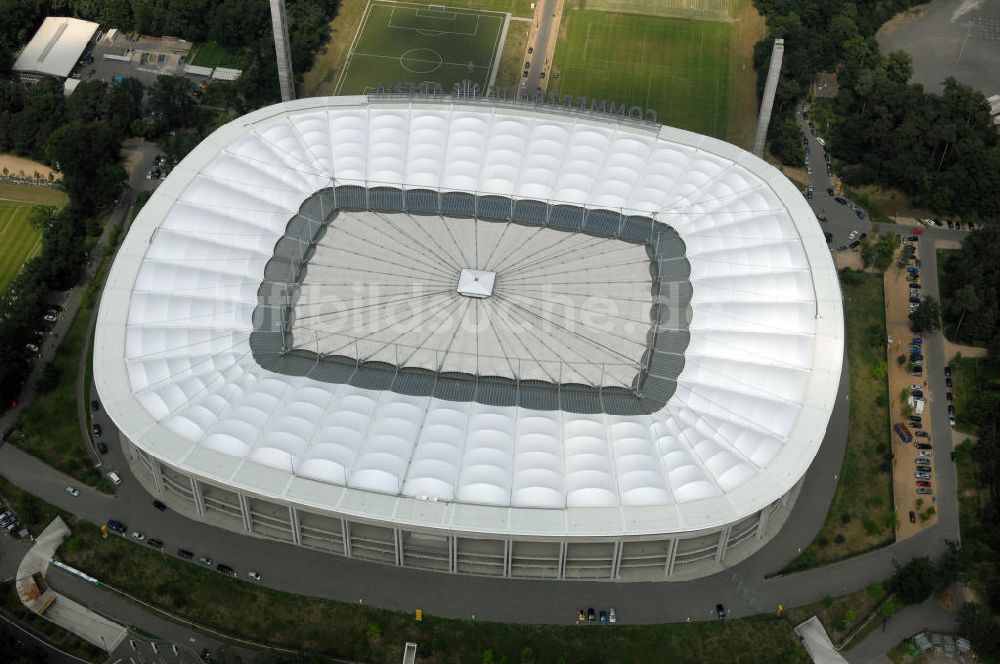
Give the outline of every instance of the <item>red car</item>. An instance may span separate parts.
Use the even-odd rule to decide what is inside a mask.
[[[924,233],[924,229],[920,228],[913,228],[910,232],[914,235],[920,235]]]
[[[924,480],[918,480],[915,484],[919,487],[932,487],[931,482]]]

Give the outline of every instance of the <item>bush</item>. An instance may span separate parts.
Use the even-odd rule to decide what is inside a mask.
[[[900,600],[906,604],[918,604],[927,599],[935,589],[937,581],[937,570],[933,562],[928,557],[916,557],[897,572],[893,579],[893,587]]]
[[[42,370],[36,385],[39,393],[46,394],[51,392],[58,387],[61,377],[61,371],[54,363],[47,363]]]

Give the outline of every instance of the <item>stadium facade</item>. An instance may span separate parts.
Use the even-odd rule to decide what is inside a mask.
[[[116,258],[101,302],[94,350],[95,382],[137,479],[180,512],[219,526],[345,556],[422,569],[517,578],[644,580],[682,579],[711,573],[754,552],[778,531],[824,438],[838,391],[843,357],[843,315],[837,275],[816,219],[796,188],[774,168],[733,145],[682,130],[569,109],[480,99],[361,97],[310,98],[262,109],[221,127],[185,158],[143,207]]]

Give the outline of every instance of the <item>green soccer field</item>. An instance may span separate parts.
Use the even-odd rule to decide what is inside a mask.
[[[560,77],[552,80],[560,94],[582,95],[598,100],[655,109],[660,123],[722,138],[726,137],[727,93],[729,86],[729,50],[732,29],[730,23],[609,13],[586,10],[568,10],[563,18],[564,36],[556,50],[553,69]]]
[[[41,233],[30,225],[31,212],[34,206],[26,203],[8,201],[0,199],[0,294],[5,293],[10,283],[20,270],[23,263],[36,254],[41,248]]]
[[[442,5],[416,5],[374,0],[369,4],[348,58],[346,69],[336,92],[342,95],[361,94],[379,85],[390,86],[396,83],[412,83],[435,82],[440,84],[446,93],[451,92],[454,84],[469,80],[479,84],[482,91],[487,88],[495,63],[504,16],[493,12],[461,9]]]

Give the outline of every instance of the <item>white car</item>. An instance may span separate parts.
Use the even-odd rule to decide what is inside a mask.
[[[609,610],[609,622],[613,624],[617,622],[617,620],[616,611],[614,607],[610,607]]]
[[[145,540],[145,535],[138,531],[133,531],[131,535],[132,538],[138,541],[141,541]]]
[[[854,240],[859,236],[859,232],[856,230],[850,232],[849,236],[849,240]]]
[[[55,315],[51,314],[46,314],[43,318],[45,321],[50,322],[56,322],[57,318]]]
[[[39,352],[39,347],[36,345],[32,343],[28,343],[25,347],[29,352],[35,353]]]
[[[255,571],[248,571],[248,576],[252,579],[256,581],[260,581],[261,577],[259,573]]]
[[[72,496],[75,497],[79,496],[80,494],[79,490],[72,486],[67,486],[65,489],[66,492]]]
[[[821,146],[824,146],[825,148],[825,140],[822,138],[817,136],[816,139],[817,143]]]
[[[932,456],[932,450],[919,450],[917,454],[920,457],[928,457]]]

